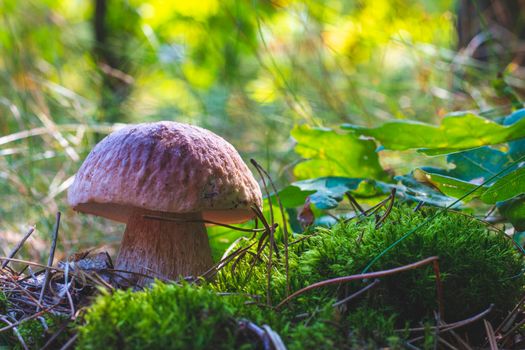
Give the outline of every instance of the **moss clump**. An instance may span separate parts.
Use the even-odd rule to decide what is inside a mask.
[[[480,312],[491,304],[495,304],[495,311],[491,316],[496,318],[506,315],[507,311],[514,306],[522,294],[525,281],[522,271],[524,266],[522,257],[516,250],[511,240],[499,233],[488,230],[485,224],[463,214],[451,212],[440,215],[396,246],[373,265],[373,270],[383,270],[401,266],[432,256],[439,256],[439,263],[443,282],[445,317],[450,322],[459,320]],[[337,225],[330,230],[320,229],[319,234],[306,242],[299,253],[300,264],[295,277],[300,280],[300,284],[307,285],[325,279],[360,273],[373,258],[412,229],[418,226],[430,215],[434,214],[434,209],[428,209],[415,213],[408,207],[400,206],[394,208],[382,226],[376,230],[374,220]],[[368,305],[388,307],[400,315],[402,320],[417,322],[426,317],[432,318],[433,311],[437,309],[435,279],[432,266],[402,273],[384,279],[370,295]],[[331,288],[317,291],[318,295],[341,296],[345,291],[341,288]],[[356,288],[349,285],[347,293]],[[304,296],[305,301],[313,296]]]
[[[338,312],[328,303],[319,306],[307,317],[301,320],[294,320],[289,312],[276,312],[261,305],[246,302],[246,297],[236,295],[220,296],[209,286],[167,285],[157,281],[151,289],[139,292],[121,291],[100,297],[88,311],[85,317],[85,322],[79,329],[79,349],[217,349],[262,349],[262,341],[254,333],[240,329],[237,322],[242,319],[251,321],[260,327],[266,324],[279,334],[289,350],[316,349],[374,349],[385,342],[378,343],[373,339],[356,341],[353,334],[342,324],[334,327],[334,322],[338,317]],[[367,318],[366,326],[382,324],[382,330],[386,332],[386,327],[391,327],[389,334],[393,333],[393,323],[386,319],[386,326],[384,316],[378,313],[372,314],[362,314]]]
[[[17,328],[19,334],[23,339],[25,344],[32,349],[37,349],[43,347],[49,339],[67,319],[65,317],[49,314],[44,314],[42,319],[32,319],[21,323]],[[0,333],[0,347],[5,346],[9,349],[17,350],[18,349],[22,349],[22,345],[14,333],[11,330],[6,332]],[[51,345],[64,344],[71,336],[71,327],[62,332],[60,336],[53,341]],[[45,328],[43,322],[45,322],[46,327]]]
[[[268,255],[246,254],[243,258],[223,268],[209,287],[197,287],[156,284],[151,290],[137,293],[120,292],[100,298],[87,313],[84,326],[80,328],[79,349],[111,348],[130,349],[202,349],[257,348],[261,343],[240,333],[235,321],[245,317],[259,325],[267,324],[281,336],[288,349],[373,349],[386,346],[392,349],[403,349],[403,339],[409,335],[394,331],[423,322],[434,324],[433,311],[437,310],[434,272],[430,266],[380,279],[381,283],[364,295],[346,304],[344,310],[331,306],[336,301],[364,286],[361,282],[312,290],[298,297],[277,312],[261,304],[266,300]],[[480,312],[491,304],[497,305],[491,316],[494,320],[503,316],[519,300],[525,281],[522,271],[524,263],[510,240],[501,234],[488,230],[484,224],[470,217],[454,212],[440,215],[403,241],[379,260],[373,267],[374,271],[398,267],[435,255],[439,255],[444,291],[445,321],[456,321]],[[326,279],[360,273],[368,262],[387,247],[435,213],[433,208],[414,213],[408,206],[394,207],[380,228],[376,230],[374,218],[339,224],[329,229],[317,228],[313,236],[289,247],[291,291]],[[285,269],[282,254],[272,262],[270,293],[273,306],[285,297],[286,283]],[[433,348],[432,331],[428,333],[422,348]],[[238,296],[220,297],[216,291],[233,293]]]
[[[143,292],[119,291],[111,295],[106,295],[98,298],[85,317],[85,325],[80,328],[80,335],[78,345],[78,349],[212,349],[230,349],[235,348],[235,333],[236,325],[234,315],[235,308],[223,298],[208,289],[192,287],[188,285],[180,286],[155,283],[151,289]]]
[[[396,246],[373,265],[371,271],[385,270],[405,265],[435,255],[440,257],[440,267],[444,293],[445,320],[449,322],[457,321],[481,312],[493,303],[495,307],[489,318],[497,322],[516,304],[524,290],[523,259],[513,245],[512,241],[500,233],[489,230],[485,224],[467,215],[453,211],[441,214]],[[291,246],[290,261],[291,289],[295,291],[318,281],[361,273],[365,266],[377,255],[408,232],[423,223],[437,209],[425,208],[415,213],[409,206],[400,205],[394,207],[379,229],[375,229],[375,218],[338,224],[331,228],[318,228],[314,230],[314,236]],[[437,310],[435,277],[432,265],[381,279],[381,283],[365,295],[349,303],[345,312],[335,317],[336,323],[365,338],[364,342],[374,342],[385,347],[390,342],[387,329],[402,328],[412,325],[417,325],[422,321],[434,322],[433,312]],[[219,291],[234,290],[263,297],[266,290],[266,263],[263,259],[250,270],[253,263],[250,258],[237,263],[234,271],[229,268],[223,269],[215,281]],[[298,313],[311,313],[313,307],[329,304],[350,294],[365,285],[357,281],[339,286],[326,287],[307,292],[290,302],[282,312],[292,316]],[[285,295],[285,283],[283,260],[273,263],[272,278],[270,289],[273,300],[282,300]],[[380,324],[394,324],[375,334],[368,332],[371,326],[356,321],[355,313],[363,309],[369,314],[376,313],[374,330],[378,330]]]

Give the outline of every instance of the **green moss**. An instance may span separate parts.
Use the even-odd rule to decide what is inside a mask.
[[[112,295],[100,296],[85,317],[85,324],[80,330],[79,349],[206,349],[212,348],[221,349],[230,349],[235,347],[235,327],[234,308],[223,298],[204,288],[195,288],[187,285],[181,286],[156,283],[151,289],[144,292],[119,291]]]
[[[492,304],[496,305],[490,316],[492,320],[501,319],[516,303],[524,290],[523,260],[509,239],[500,233],[489,230],[485,224],[461,213],[450,212],[439,216],[403,241],[374,264],[371,271],[383,270],[401,266],[435,255],[439,256],[444,295],[445,320],[452,322],[466,318],[482,311]],[[317,228],[313,237],[291,246],[290,258],[291,290],[297,290],[313,283],[332,278],[357,274],[380,252],[435,213],[435,209],[429,208],[414,213],[411,208],[404,206],[395,206],[379,230],[375,228],[375,219],[338,224],[329,229]],[[383,332],[377,337],[362,331],[370,328],[362,322],[353,322],[353,314],[361,308],[382,314],[382,321],[394,322],[397,329],[427,320],[433,324],[433,312],[437,310],[436,283],[432,265],[382,279],[380,284],[368,293],[349,304],[347,312],[336,321],[340,324],[351,327],[352,331],[372,341],[382,338],[382,343],[386,345],[389,337]],[[236,269],[224,268],[216,279],[216,285],[219,290],[236,290],[263,298],[266,290],[266,266],[264,261],[255,264],[251,272],[252,259],[248,258],[236,264]],[[311,311],[312,305],[325,305],[352,293],[366,284],[357,281],[341,286],[326,287],[305,293],[292,301],[283,312],[292,315]],[[271,289],[272,300],[282,300],[285,296],[285,281],[283,260],[273,263]]]
[[[438,256],[443,284],[445,315],[448,322],[456,321],[477,313],[494,303],[496,307],[491,317],[504,316],[508,310],[514,306],[522,293],[525,280],[522,271],[524,266],[522,257],[515,249],[511,240],[501,234],[488,230],[486,225],[468,216],[457,213],[448,213],[440,216],[403,241],[379,260],[372,268],[377,271],[402,266],[432,256]],[[376,230],[372,221],[336,225],[332,230],[323,230],[304,245],[300,254],[301,265],[296,273],[296,278],[301,280],[300,284],[307,285],[324,279],[360,273],[370,260],[410,230],[422,223],[434,210],[429,209],[414,213],[408,207],[396,207],[391,213],[380,229]],[[428,267],[401,273],[384,279],[370,296],[369,304],[392,307],[403,319],[417,322],[426,317],[432,318],[433,311],[437,309],[435,277],[432,267]],[[323,295],[341,296],[343,290],[336,288],[326,288],[316,292]]]
[[[80,330],[79,348],[84,349],[108,348],[131,349],[164,348],[168,349],[251,348],[261,343],[238,332],[236,321],[244,317],[260,325],[267,324],[280,334],[288,349],[373,349],[381,347],[399,349],[408,335],[394,331],[425,322],[433,325],[433,312],[437,310],[434,272],[431,266],[402,273],[382,279],[378,286],[345,306],[344,310],[332,307],[333,302],[364,286],[364,282],[349,283],[343,286],[332,286],[310,291],[293,300],[277,312],[263,305],[267,295],[267,253],[256,259],[254,254],[246,254],[243,258],[223,268],[210,286],[197,287],[156,284],[151,290],[137,293],[120,292],[100,298],[86,315],[86,323]],[[456,321],[480,312],[492,303],[496,305],[491,319],[501,318],[519,299],[524,287],[523,261],[508,238],[490,230],[482,223],[462,214],[448,213],[440,216],[408,238],[380,259],[373,267],[374,271],[398,267],[434,255],[439,255],[444,291],[445,321]],[[314,236],[290,247],[290,289],[295,290],[326,279],[360,273],[370,260],[388,246],[434,213],[433,209],[426,209],[414,214],[409,207],[399,206],[394,208],[381,227],[375,230],[374,218],[337,225],[330,229],[316,228]],[[270,293],[273,306],[285,297],[286,279],[282,254],[272,262]],[[433,348],[432,332],[427,332],[422,348]],[[217,291],[235,294],[227,297],[216,295]]]
[[[25,344],[32,349],[36,349],[41,348],[58,329],[62,323],[66,321],[65,317],[48,314],[44,314],[43,319],[46,325],[47,331],[40,319],[32,319],[21,323],[17,328],[18,332],[23,339]],[[23,349],[15,334],[11,331],[0,333],[0,344],[14,350],[19,349]],[[71,337],[71,327],[62,332],[60,336],[54,341],[52,345],[63,344]]]
[[[8,304],[6,295],[1,291],[0,292],[0,314],[5,314],[7,311]]]

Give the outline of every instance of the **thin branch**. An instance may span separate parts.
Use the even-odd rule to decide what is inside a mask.
[[[291,293],[289,270],[289,234],[288,229],[286,223],[286,217],[282,202],[279,195],[276,187],[268,172],[253,159],[251,159],[252,164],[261,172],[265,174],[269,181],[275,194],[275,197],[279,206],[283,223],[283,238],[285,261],[286,289],[286,294],[287,296]],[[270,196],[268,197],[270,202],[271,202]],[[271,209],[271,203],[270,206]]]
[[[429,264],[439,259],[437,256],[433,256],[414,263],[392,269],[374,272],[341,277],[330,279],[315,283],[299,290],[287,297],[278,304],[275,308],[278,309],[288,302],[292,299],[308,291],[322,287],[335,284],[339,284],[356,280],[376,278],[384,277],[390,275],[396,274],[400,272],[406,271],[418,268],[425,265]]]
[[[200,222],[220,226],[234,230],[242,232],[247,232],[251,233],[264,231],[264,229],[248,229],[234,226],[213,221],[209,220],[201,219],[203,220],[198,220],[190,219],[190,220],[182,218],[166,217],[151,215],[143,215],[144,219],[164,221],[177,222]]]
[[[488,341],[490,346],[490,350],[497,350],[499,349],[493,327],[492,326],[488,321],[484,319],[484,324],[487,336]]]
[[[450,331],[467,325],[481,319],[487,315],[491,312],[494,306],[492,303],[487,309],[478,314],[464,320],[449,324],[445,324],[438,326],[441,333],[449,332]],[[396,332],[403,332],[407,331],[412,332],[419,332],[430,331],[435,329],[435,327],[416,327],[418,328],[413,328],[396,330]]]
[[[58,233],[60,224],[61,213],[57,212],[54,232],[47,265],[52,268],[58,237]],[[39,304],[41,304],[43,298],[48,284],[51,271],[50,269],[46,269],[45,274],[44,283],[43,283],[39,299]],[[36,311],[38,312],[40,308],[38,305]]]
[[[79,335],[79,333],[77,333],[66,342],[60,349],[61,350],[66,350],[70,348],[76,341]]]
[[[391,190],[389,206],[387,208],[385,212],[377,222],[376,221],[375,228],[377,229],[379,228],[383,221],[387,218],[391,211],[393,207],[395,200],[396,189],[395,187]]]
[[[346,192],[345,195],[348,199],[350,203],[354,208],[355,209],[359,211],[361,215],[365,215],[365,211],[364,210],[355,199],[349,192]]]
[[[24,350],[29,350],[29,349],[18,329],[17,327],[12,327],[13,331]],[[7,318],[2,316],[0,319],[2,321],[10,326],[14,324],[7,319]]]
[[[9,254],[7,257],[8,259],[13,258],[22,247],[26,241],[31,235],[34,231],[36,229],[32,226],[17,245]],[[9,260],[5,260],[2,264],[1,269],[6,268],[10,261]]]
[[[343,299],[338,301],[331,306],[336,307],[337,307],[344,304],[357,297],[376,286],[376,285],[380,283],[380,279],[375,279],[374,281],[363,288],[354,293],[349,296],[348,296]]]
[[[444,304],[443,287],[440,275],[439,261],[437,260],[433,262],[433,269],[436,279],[436,292],[438,307],[439,312],[439,316],[440,320],[445,318]]]

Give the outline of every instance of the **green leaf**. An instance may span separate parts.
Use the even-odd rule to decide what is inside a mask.
[[[314,128],[304,125],[302,126],[297,126],[292,130],[291,135],[297,142],[295,152],[308,160],[297,165],[294,170],[294,173],[298,179],[309,179],[330,176],[341,176],[355,178],[353,177],[376,179],[387,179],[386,174],[380,165],[377,154],[375,151],[376,146],[374,142],[370,140],[361,140],[354,134],[346,132],[342,132],[338,133],[333,130],[324,128]]]
[[[375,128],[367,128],[350,125],[343,125],[344,129],[352,130],[358,135],[373,137],[386,149],[397,150],[417,149],[421,152],[430,155],[442,154],[480,147],[486,145],[492,145],[514,140],[525,137],[525,118],[508,125],[503,125],[469,112],[462,113],[446,116],[438,126],[411,121],[392,121]]]
[[[382,182],[377,182],[377,186],[382,189],[384,193],[390,192],[392,188],[396,188],[396,195],[407,200],[415,202],[423,202],[434,206],[445,207],[450,205],[456,200],[441,193],[433,188],[419,182],[411,175],[395,176],[395,178],[398,182],[397,184],[390,184]]]
[[[525,168],[520,168],[504,176],[499,179],[482,194],[481,198],[485,203],[492,204],[498,202],[507,200],[525,192]]]
[[[525,156],[525,138],[524,140],[520,140],[509,142],[509,154],[512,159],[516,160],[524,156]],[[511,125],[525,118],[525,109],[522,109],[515,112],[504,118],[503,125]]]
[[[518,231],[525,231],[525,195],[521,195],[506,201],[501,202],[497,203],[497,207],[500,214],[508,220],[514,227]]]
[[[307,197],[315,192],[315,190],[303,190],[297,186],[295,186],[292,184],[282,189],[278,192],[281,202],[284,208],[293,208],[301,206],[304,204]],[[270,195],[273,206],[274,205],[279,205],[274,194]]]
[[[357,178],[331,177],[320,178],[295,182],[292,185],[301,189],[301,191],[309,192],[316,191],[310,195],[310,200],[318,209],[329,209],[337,207],[338,203],[344,198],[345,193],[354,190],[358,188],[363,179]]]
[[[284,208],[295,208],[303,205],[309,195],[311,203],[320,209],[331,209],[337,207],[338,203],[344,199],[345,193],[350,192],[355,196],[362,197],[370,197],[384,192],[378,190],[375,181],[373,181],[357,178],[333,177],[324,177],[320,178],[306,180],[295,182],[279,191],[279,195]],[[271,195],[272,204],[277,205],[276,196]]]
[[[500,171],[511,163],[512,159],[508,154],[486,146],[471,150],[447,155],[447,162],[455,167],[451,170],[447,171],[447,175],[466,181],[476,180],[478,182],[483,182]]]
[[[513,235],[512,239],[516,244],[523,254],[525,254],[524,246],[525,244],[525,233],[523,230],[522,232],[516,231]]]
[[[444,175],[431,171],[432,168],[416,168],[413,173],[414,178],[420,182],[429,184],[438,189],[442,193],[450,197],[459,198],[478,187],[478,185],[474,184],[452,177]],[[483,192],[484,188],[481,188],[477,191],[462,200],[466,202],[469,201],[478,196]]]

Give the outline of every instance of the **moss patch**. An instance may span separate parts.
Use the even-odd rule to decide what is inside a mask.
[[[81,349],[100,349],[104,348],[121,349],[230,349],[235,348],[235,339],[234,335],[235,323],[235,308],[208,289],[156,283],[151,289],[145,292],[119,291],[114,294],[100,297],[87,314],[85,320],[85,324],[80,330],[80,338],[78,346]]]
[[[333,308],[333,303],[363,287],[363,282],[321,288],[305,293],[276,312],[264,304],[267,293],[267,253],[255,260],[254,254],[246,254],[242,259],[223,268],[210,286],[198,287],[156,284],[152,289],[140,293],[120,292],[100,298],[87,313],[85,325],[80,328],[79,348],[84,349],[108,348],[131,349],[164,348],[168,349],[243,348],[256,348],[261,345],[257,339],[239,331],[236,321],[242,318],[248,319],[259,325],[267,324],[280,334],[288,349],[318,348],[323,349],[341,348],[350,349],[376,348],[388,345],[392,349],[402,348],[405,333],[394,330],[426,322],[433,325],[433,312],[437,309],[435,279],[432,267],[425,267],[382,279],[378,286],[340,308]],[[495,321],[502,318],[517,302],[524,289],[523,260],[507,237],[498,232],[490,231],[485,224],[459,213],[449,213],[439,216],[381,258],[373,267],[374,271],[398,267],[435,255],[439,255],[444,291],[445,321],[452,322],[473,315],[495,303],[495,311],[488,317]],[[431,208],[414,213],[411,208],[400,206],[394,208],[380,228],[376,230],[374,218],[335,225],[332,229],[316,228],[312,237],[290,246],[290,274],[292,291],[326,279],[360,273],[371,259],[435,212]],[[286,283],[282,254],[272,262],[270,293],[273,306],[285,297]],[[433,346],[431,331],[420,346]],[[216,292],[228,292],[229,296],[219,296]]]

